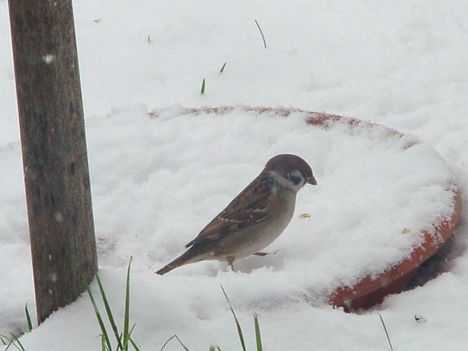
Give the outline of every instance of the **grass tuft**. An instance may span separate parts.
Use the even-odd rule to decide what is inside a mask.
[[[224,295],[227,301],[235,321],[239,337],[240,341],[243,351],[246,351],[245,341],[243,335],[242,329],[236,315],[234,310],[227,295],[223,286],[221,284],[221,288]]]
[[[92,304],[96,317],[97,320],[101,330],[101,335],[100,333],[101,341],[101,347],[102,351],[112,350],[112,348],[108,334],[106,328],[99,310],[96,303],[93,295],[88,285],[86,288]],[[118,337],[116,338],[120,341]],[[96,273],[96,277],[98,276]]]
[[[139,351],[139,348],[131,337],[135,324],[130,329],[130,271],[132,259],[131,257],[127,269],[126,286],[123,333],[119,331],[114,318],[113,314],[100,278],[98,274],[96,274],[96,278],[99,290],[106,312],[107,321],[110,325],[112,330],[112,334],[108,331],[101,313],[98,307],[94,297],[88,285],[86,289],[90,298],[101,332],[100,336],[101,338],[101,351],[109,351],[113,350],[110,335],[113,335],[116,345],[116,351],[128,351],[130,346],[131,345],[135,351]]]
[[[112,311],[108,302],[102,283],[98,274],[96,274],[96,278],[101,296],[101,297],[103,301],[107,316],[108,321],[110,322],[113,333],[116,340],[119,348],[123,350],[123,345],[122,345],[117,326],[116,325],[115,320],[113,316]]]
[[[255,18],[255,22],[259,30],[263,41],[264,47],[266,50],[267,46],[267,45],[265,37],[263,32],[258,21]]]
[[[387,340],[391,351],[393,351],[393,347],[390,339],[389,334],[384,321],[380,313],[377,312],[377,314],[378,314],[384,330],[386,335]]]

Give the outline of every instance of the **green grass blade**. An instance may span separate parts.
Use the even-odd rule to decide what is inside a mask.
[[[130,336],[129,340],[135,351],[140,351],[139,347],[138,347],[132,338]]]
[[[254,313],[254,319],[255,333],[256,341],[257,351],[263,351],[263,347],[262,342],[261,335],[258,318],[258,315]]]
[[[109,304],[108,301],[106,294],[99,276],[96,272],[96,278],[101,296],[107,315],[109,321],[111,325],[111,327],[118,345],[118,349],[123,349],[123,346],[119,337],[119,335],[117,327]]]
[[[134,329],[136,325],[137,324],[133,324],[131,328],[130,327],[129,335],[129,339],[130,339]]]
[[[101,349],[102,351],[106,351],[106,345],[104,336],[101,334],[98,336],[100,337],[101,345]]]
[[[177,336],[175,335],[172,336],[166,340],[162,347],[160,351],[163,351],[169,342],[175,338]]]
[[[386,335],[387,340],[391,351],[393,351],[393,347],[390,339],[389,334],[384,321],[380,313],[377,312],[377,314],[378,314],[384,330]]]
[[[189,349],[185,346],[177,335],[175,335],[176,340],[178,341],[180,345],[184,348],[185,351],[189,351]]]
[[[239,337],[240,341],[243,351],[246,351],[245,341],[243,335],[242,329],[236,315],[234,310],[227,295],[223,286],[221,284],[221,288],[224,295],[227,301],[235,321]]]
[[[14,333],[9,334],[11,335],[10,337],[2,336],[5,337],[9,342],[7,347],[6,347],[4,351],[6,351],[11,347],[9,346],[13,346],[19,351],[26,351],[25,349],[17,337]]]
[[[258,21],[255,18],[255,22],[259,30],[263,41],[264,47],[266,50],[267,46],[267,45],[265,37],[263,32]]]
[[[130,305],[130,270],[132,261],[132,257],[130,257],[130,259],[127,270],[126,288],[125,303],[124,321],[123,336],[123,350],[126,351],[128,350],[129,339],[130,333],[129,335],[130,328],[129,330]]]
[[[203,95],[205,94],[206,81],[205,77],[202,82],[200,93]]]
[[[2,344],[6,346],[6,348],[2,351],[6,351],[12,346],[14,346],[17,350],[22,351],[24,351],[24,347],[22,345],[19,341],[15,334],[11,333],[11,336],[1,335],[0,336],[0,340]],[[17,344],[18,342],[18,346]]]
[[[10,339],[8,339],[9,341],[9,343],[8,343],[6,348],[3,350],[6,351],[13,345],[17,350],[21,351],[14,343],[14,341]]]
[[[7,346],[6,347],[4,350],[5,351],[7,351],[10,347],[12,345],[12,341],[7,337],[3,336],[2,339],[2,343]],[[4,337],[5,339],[5,340],[3,339]]]
[[[132,334],[134,329],[136,325],[137,324],[133,324],[132,328],[130,329],[129,336],[129,341],[131,345],[132,345],[135,350],[135,351],[139,351],[140,350],[138,346],[136,344],[132,338]]]
[[[166,341],[163,345],[160,351],[163,351],[167,345],[171,340],[176,339],[182,347],[183,347],[184,351],[190,351],[182,342],[176,334],[167,339]]]
[[[107,346],[105,338],[103,334],[100,334],[99,336],[101,339],[101,350],[104,351],[111,351],[113,350],[109,349],[108,344]]]
[[[105,326],[99,310],[97,306],[94,298],[89,287],[90,286],[86,286],[86,289],[90,298],[95,314],[103,336],[105,340],[105,344],[106,344],[109,350],[111,350],[112,349],[109,337]]]
[[[227,62],[225,62],[222,66],[219,72],[220,74],[223,73],[227,64]]]
[[[21,351],[26,351],[19,339],[13,334],[12,334],[14,337],[17,344],[20,348]]]
[[[27,302],[25,305],[25,316],[26,316],[28,332],[30,332],[33,328],[31,317],[28,309]]]
[[[6,351],[13,345],[13,340],[9,337],[5,335],[0,335],[0,339],[3,345],[4,345],[7,347],[3,350]]]

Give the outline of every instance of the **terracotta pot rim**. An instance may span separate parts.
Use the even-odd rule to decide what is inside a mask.
[[[342,286],[337,288],[329,297],[330,304],[347,309],[364,308],[369,307],[381,301],[387,294],[401,291],[406,277],[410,277],[422,263],[432,256],[446,241],[455,231],[460,219],[462,205],[460,192],[454,182],[449,182],[446,187],[453,192],[454,209],[450,218],[436,218],[433,222],[434,232],[422,231],[423,240],[419,246],[415,248],[407,258],[375,277],[366,276],[352,286]],[[201,113],[222,115],[237,110],[262,114],[273,114],[283,117],[287,117],[294,113],[301,113],[306,115],[306,124],[326,128],[336,123],[345,123],[351,127],[380,128],[386,131],[388,137],[403,137],[405,134],[391,128],[371,122],[332,114],[312,112],[296,108],[278,107],[257,107],[241,105],[242,106],[230,106],[181,108],[180,113],[197,115]],[[158,110],[148,113],[152,117],[157,117],[165,110]],[[408,148],[420,143],[415,138],[404,147]]]

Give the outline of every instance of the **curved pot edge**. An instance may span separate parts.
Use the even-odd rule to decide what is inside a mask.
[[[448,188],[453,190],[454,210],[450,219],[436,220],[433,225],[435,229],[432,235],[426,231],[422,232],[424,239],[420,246],[414,249],[409,257],[380,275],[374,278],[367,276],[351,287],[346,286],[337,288],[329,297],[329,304],[349,310],[361,308],[368,308],[382,301],[388,294],[400,292],[404,285],[413,275],[422,263],[435,254],[453,233],[458,225],[460,219],[462,206],[460,192],[455,184],[448,184]],[[281,117],[287,117],[294,113],[303,113],[307,115],[306,123],[312,125],[326,127],[330,124],[338,122],[343,122],[353,127],[359,126],[371,128],[381,127],[385,129],[390,137],[403,137],[405,134],[391,128],[375,123],[354,118],[344,117],[337,115],[318,112],[312,112],[297,108],[279,107],[259,107],[240,105],[239,106],[197,107],[190,108],[181,107],[181,114],[197,114],[201,113],[214,114],[226,114],[237,109],[260,114],[267,113],[273,113]],[[165,109],[151,111],[147,114],[151,117],[158,117]],[[408,148],[420,142],[414,139],[404,148]]]
[[[349,310],[364,308],[368,308],[382,301],[388,294],[400,292],[405,284],[414,274],[420,265],[436,253],[453,233],[458,225],[460,219],[462,206],[460,192],[456,187],[453,191],[454,210],[450,219],[443,219],[434,224],[434,232],[431,234],[426,231],[422,232],[424,239],[420,246],[414,249],[409,257],[377,277],[373,278],[368,276],[364,278],[352,287],[340,287],[332,294],[329,301],[332,305]]]

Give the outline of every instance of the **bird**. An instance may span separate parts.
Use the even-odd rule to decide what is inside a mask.
[[[257,177],[243,190],[208,224],[201,231],[196,237],[185,246],[187,250],[178,257],[155,273],[161,275],[168,273],[174,269],[187,264],[208,260],[215,260],[226,261],[234,272],[234,261],[251,255],[264,256],[268,253],[260,252],[279,237],[290,222],[294,213],[297,192],[306,184],[317,185],[317,182],[308,163],[299,156],[291,154],[280,154],[271,158]]]

